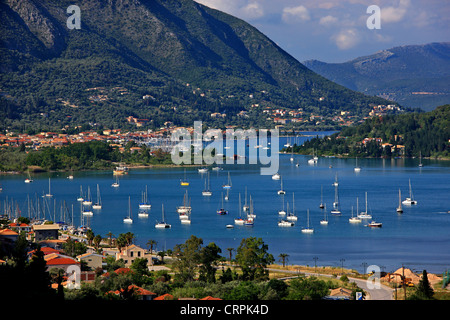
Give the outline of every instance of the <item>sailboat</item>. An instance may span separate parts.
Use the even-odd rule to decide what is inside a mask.
[[[281,187],[279,191],[277,192],[279,196],[280,195],[284,195],[286,193],[284,189],[283,188],[283,181],[281,177]]]
[[[123,220],[124,223],[133,223],[133,221],[131,217],[132,215],[131,207],[130,196],[129,197],[128,216],[125,218]]]
[[[179,214],[179,218],[182,219],[188,218],[188,214],[191,212],[191,208],[189,203],[188,205],[188,192],[186,189],[186,192],[183,198],[183,205],[178,207],[177,206],[177,211]],[[189,201],[190,203],[190,200]]]
[[[272,179],[275,180],[280,180],[281,176],[279,173],[274,173],[276,174],[272,175]]]
[[[294,161],[293,152],[293,146],[291,146],[291,154],[290,161],[293,162]]]
[[[281,215],[286,215],[286,211],[284,209],[284,196],[283,194],[282,204],[283,202],[282,210],[278,211],[278,214]]]
[[[298,219],[296,215],[295,214],[295,207],[294,192],[293,194],[293,198],[292,213],[288,213],[286,219],[289,221],[297,221]]]
[[[205,179],[205,188],[202,192],[202,195],[205,196],[212,196],[212,191],[210,189],[210,180],[209,173],[208,171],[207,179]]]
[[[147,186],[146,184],[145,191],[142,195],[142,201],[139,205],[139,208],[142,209],[151,209],[151,205],[148,200],[148,191]]]
[[[319,206],[320,209],[324,209],[323,198],[323,186],[321,186],[321,202]]]
[[[419,167],[423,167],[422,159],[421,150],[420,152],[419,159],[420,163],[419,161]]]
[[[359,168],[358,165],[358,157],[356,157],[356,165],[354,169],[355,172],[360,172],[361,170],[360,166]]]
[[[223,188],[226,189],[230,189],[232,187],[230,174],[228,171],[228,179],[227,184],[223,185]]]
[[[29,171],[27,171],[28,178],[23,181],[26,183],[32,183],[33,181],[31,178]]]
[[[339,185],[338,180],[338,176],[336,172],[335,179],[335,180],[332,185],[336,187]]]
[[[84,200],[82,191],[82,187],[80,184],[80,195],[77,199],[77,201],[81,201],[80,202]]]
[[[294,222],[287,220],[286,218],[282,218],[279,222],[278,220],[278,226],[283,227],[289,227],[294,226]],[[287,203],[287,211],[289,214],[289,203]],[[283,212],[284,210],[284,202],[283,204]],[[284,216],[286,213],[285,211]]]
[[[189,186],[189,183],[186,178],[186,169],[184,169],[184,179],[180,181],[180,185],[183,186]]]
[[[249,210],[249,206],[247,204],[247,187],[245,187],[245,202],[243,208],[244,211],[248,211]]]
[[[401,200],[401,191],[399,188],[399,203],[397,209],[396,208],[397,213],[403,213],[402,205]]]
[[[116,188],[120,186],[119,181],[119,179],[117,175],[116,176],[116,180],[111,186]]]
[[[99,186],[97,183],[97,199],[96,203],[92,206],[92,208],[97,210],[102,208],[101,198],[100,193]]]
[[[244,220],[244,225],[247,226],[253,226],[254,224],[254,218],[257,216],[254,213],[253,208],[253,204],[251,196],[250,197],[250,206],[248,214],[247,212],[247,217],[245,221]]]
[[[198,171],[200,173],[207,173],[208,172],[208,168],[199,168]]]
[[[166,228],[171,228],[171,225],[165,222],[164,215],[164,204],[162,204],[162,219],[161,221],[156,223],[155,226],[155,228],[163,229]]]
[[[417,201],[413,199],[413,195],[411,186],[411,182],[409,178],[409,189],[410,197],[407,197],[402,203],[406,205],[417,205]]]
[[[45,194],[45,197],[49,197],[49,198],[54,196],[51,194],[51,180],[49,177],[49,190],[48,194]]]
[[[88,185],[88,193],[87,200],[86,198],[83,202],[82,201],[83,205],[89,206],[93,204],[92,203],[90,191],[90,187]]]
[[[313,165],[317,163],[318,159],[318,158],[315,154],[315,150],[313,150],[313,158],[308,160],[308,164]]]
[[[245,219],[241,216],[241,195],[239,192],[239,215],[238,217],[234,219],[234,223],[238,225],[243,225],[245,223]]]
[[[336,180],[334,184],[335,188],[335,200],[333,203],[333,210],[331,210],[331,214],[340,216],[341,215],[339,199],[338,191],[337,174],[336,176]]]
[[[371,219],[372,217],[369,213],[368,215],[367,202],[367,191],[365,194],[365,199],[366,207],[365,212],[362,212],[356,216],[359,218],[364,219]]]
[[[353,212],[353,205],[352,208],[352,215],[350,219],[349,217],[349,222],[352,223],[358,223],[362,222],[361,218],[357,217],[354,217]],[[357,213],[359,209],[358,206],[358,197],[357,200],[357,211],[356,209]]]
[[[301,231],[304,233],[313,233],[314,231],[314,229],[312,228],[310,228],[309,221],[309,209],[307,209],[307,227],[302,229]]]
[[[217,214],[221,215],[225,215],[228,214],[228,211],[224,209],[223,200],[223,192],[221,195],[222,200],[222,204],[221,209],[217,210]]]
[[[320,222],[321,225],[328,225],[327,213],[326,206],[325,204],[324,207],[324,220],[323,218]]]
[[[247,217],[252,219],[256,218],[256,214],[254,212],[253,204],[251,194],[250,197],[250,201],[249,214],[248,212]]]
[[[230,189],[225,189],[227,190],[226,193],[225,198],[224,198],[227,202],[229,199],[229,193]]]

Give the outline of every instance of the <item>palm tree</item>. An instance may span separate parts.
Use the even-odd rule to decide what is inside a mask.
[[[100,250],[99,249],[100,244],[102,240],[102,237],[100,235],[96,235],[93,240],[95,248],[96,248],[96,251]]]
[[[232,253],[232,252],[236,250],[233,248],[227,248],[228,252],[229,250],[229,256],[230,266],[231,268]]]
[[[153,251],[153,246],[155,246],[156,248],[157,242],[158,241],[152,240],[148,240],[147,245],[146,243],[147,247],[151,248],[150,249],[150,253],[154,252]]]
[[[128,231],[125,235],[126,241],[127,239],[127,244],[128,246],[132,244],[134,239],[135,239],[135,237],[133,233],[129,232]]]
[[[288,261],[288,257],[289,255],[285,253],[280,253],[279,257],[282,262],[283,267],[285,267],[285,263]]]
[[[88,241],[89,245],[92,245],[92,242],[95,236],[94,232],[90,229],[88,229],[86,233],[86,237]]]
[[[164,263],[164,258],[166,255],[166,251],[160,251],[156,254],[161,257],[161,262]]]
[[[111,231],[107,233],[106,236],[108,237],[109,241],[109,245],[111,248],[112,244],[112,238],[114,235]]]

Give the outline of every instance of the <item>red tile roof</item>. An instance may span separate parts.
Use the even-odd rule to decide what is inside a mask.
[[[171,300],[175,298],[171,295],[169,294],[165,294],[160,296],[159,296],[153,299],[154,300]]]

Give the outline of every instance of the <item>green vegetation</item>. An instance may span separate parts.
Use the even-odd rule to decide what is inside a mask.
[[[319,155],[359,157],[419,157],[421,152],[422,157],[441,158],[450,158],[449,142],[450,134],[450,105],[445,105],[426,113],[415,113],[391,116],[375,117],[368,119],[361,125],[345,128],[340,132],[328,137],[321,138],[317,137],[306,142],[301,146],[294,146],[292,151],[303,154],[311,154],[315,153]],[[290,152],[290,148],[283,151]]]

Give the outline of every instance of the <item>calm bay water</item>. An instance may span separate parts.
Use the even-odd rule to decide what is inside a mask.
[[[444,161],[423,160],[424,167],[418,168],[419,159],[358,159],[358,165],[363,169],[358,173],[354,172],[355,159],[319,158],[317,165],[308,165],[309,156],[294,155],[294,162],[290,161],[290,154],[280,154],[280,172],[286,192],[284,199],[292,210],[292,195],[295,194],[295,213],[299,217],[294,227],[278,227],[277,222],[280,218],[278,212],[283,206],[282,197],[276,193],[280,188],[280,181],[272,180],[270,176],[262,176],[258,165],[223,165],[223,171],[210,171],[210,184],[213,194],[210,198],[202,196],[206,174],[200,174],[195,167],[186,168],[186,177],[190,184],[187,188],[180,185],[180,180],[184,178],[184,168],[131,169],[128,175],[120,176],[120,188],[112,188],[111,184],[115,181],[111,171],[75,172],[73,181],[66,178],[69,173],[49,173],[32,175],[33,183],[25,184],[23,175],[0,175],[2,188],[0,213],[4,211],[5,202],[17,204],[23,216],[28,216],[27,196],[35,203],[49,188],[49,176],[53,197],[45,215],[47,219],[60,221],[60,205],[65,199],[70,215],[65,221],[70,222],[72,204],[74,225],[88,224],[98,234],[104,237],[110,231],[117,237],[120,233],[131,232],[136,236],[136,243],[144,247],[149,239],[156,240],[158,250],[171,249],[193,235],[203,238],[204,246],[213,241],[222,248],[222,255],[228,256],[227,248],[237,248],[244,237],[262,237],[277,261],[279,253],[287,253],[289,264],[314,265],[314,257],[318,257],[317,266],[330,265],[355,269],[362,273],[364,265],[377,265],[386,271],[392,271],[404,265],[414,270],[440,273],[450,266],[450,162]],[[244,205],[245,187],[248,195],[252,197],[256,217],[254,227],[236,226],[232,229],[226,228],[239,213],[238,197],[240,193]],[[85,192],[89,186],[94,203],[96,198],[97,183],[99,185],[103,207],[90,218],[82,217],[78,200],[81,185]],[[353,207],[356,216],[356,199],[359,198],[359,211],[365,210],[365,191],[368,195],[368,208],[374,219],[383,223],[382,228],[370,228],[365,226],[370,220],[355,225],[348,222]],[[328,215],[329,224],[325,226],[319,223],[324,217],[324,211],[319,208],[323,187],[323,199],[329,213],[334,199],[334,181],[337,173],[339,183],[339,194],[342,216]],[[187,189],[192,208],[192,224],[182,225],[175,210],[182,202]],[[402,193],[402,200],[409,195],[409,179],[418,205],[404,208],[402,216],[396,213],[399,187]],[[146,185],[152,207],[147,218],[138,218],[138,205]],[[222,216],[215,214],[221,206],[222,185],[226,183],[229,172],[233,184],[227,201],[223,203],[229,214]],[[171,229],[154,229],[155,221],[161,219],[161,207],[163,203],[166,221],[172,225]],[[310,209],[310,226],[315,229],[313,235],[300,232],[307,222],[307,209]],[[133,224],[123,224],[123,219],[128,213],[128,197],[131,198]],[[286,143],[287,138],[280,138],[280,148]],[[301,138],[297,141],[288,141],[301,143],[306,138]]]

